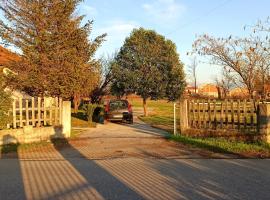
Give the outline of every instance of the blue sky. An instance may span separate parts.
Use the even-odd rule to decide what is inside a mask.
[[[256,23],[258,19],[265,19],[269,16],[270,0],[176,0],[100,0],[85,0],[78,9],[77,13],[86,15],[86,19],[94,19],[93,37],[103,33],[108,33],[107,40],[99,50],[96,56],[111,55],[122,46],[124,39],[129,35],[133,28],[142,27],[155,30],[159,33],[164,35],[175,42],[181,59],[187,67],[191,59],[185,54],[191,50],[192,44],[197,35],[205,33],[216,36],[230,36],[228,35],[242,36],[247,35],[249,31],[244,31],[243,27],[246,25],[252,25]],[[200,63],[198,70],[198,77],[200,83],[213,81],[219,72],[217,67]]]
[[[254,25],[259,19],[264,20],[269,16],[270,0],[176,0],[109,0],[86,0],[80,7],[78,12],[86,15],[86,19],[94,19],[94,25],[93,36],[105,32],[109,34],[107,40],[103,45],[97,54],[98,56],[111,54],[121,47],[126,36],[128,36],[132,29],[138,27],[143,27],[154,30],[172,40],[176,43],[180,58],[187,66],[190,62],[190,57],[185,54],[192,49],[192,42],[196,39],[196,35],[207,33],[216,36],[230,36],[228,35],[242,36],[249,35],[248,31],[244,31],[243,27],[246,25]],[[220,69],[215,66],[211,66],[207,64],[200,63],[198,69],[198,78],[200,83],[209,82],[213,82]]]

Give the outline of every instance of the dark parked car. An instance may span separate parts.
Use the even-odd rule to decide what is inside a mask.
[[[127,122],[132,124],[133,122],[133,114],[131,104],[126,100],[112,100],[108,101],[105,107],[105,120],[110,121],[118,121]]]

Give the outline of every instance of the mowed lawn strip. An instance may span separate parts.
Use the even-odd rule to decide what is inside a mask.
[[[170,131],[174,130],[173,129],[174,120],[173,115],[173,103],[165,100],[154,101],[152,100],[148,100],[147,102],[147,106],[149,111],[149,115],[147,117],[141,116],[139,116],[139,119],[155,127],[161,128]],[[130,101],[134,109],[142,109],[142,100],[140,99],[135,99]]]
[[[221,138],[193,138],[185,136],[179,135],[176,136],[172,135],[169,139],[173,141],[179,142],[183,144],[189,145],[193,147],[203,148],[216,153],[225,153],[236,154],[242,157],[251,158],[269,158],[270,156],[270,145],[266,143],[261,142],[253,143],[248,143],[237,141],[229,141],[225,139]]]
[[[270,158],[270,144],[265,143],[261,142],[253,143],[249,143],[237,141],[233,141],[227,140],[223,138],[194,138],[180,135],[176,136],[172,134],[169,139],[173,141],[179,142],[183,144],[190,145],[190,146],[205,149],[217,153],[227,153],[236,154],[242,157]],[[164,100],[156,101],[148,100],[148,107],[151,111],[147,117],[139,116],[141,120],[155,127],[163,129],[169,132],[169,133],[173,133],[173,127],[174,123],[173,114],[173,102],[168,102]],[[131,101],[134,108],[142,108],[142,100],[141,99]]]

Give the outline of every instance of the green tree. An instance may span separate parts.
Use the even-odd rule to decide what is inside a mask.
[[[56,96],[68,99],[73,98],[76,110],[82,95],[89,95],[97,83],[95,76],[100,61],[94,59],[94,55],[97,49],[104,40],[105,34],[98,37],[92,40],[88,40],[92,29],[92,21],[87,22],[86,24],[82,25],[83,16],[77,16],[75,12],[78,5],[83,0],[45,0],[39,1],[17,0],[1,0],[0,8],[4,13],[7,23],[0,21],[0,36],[5,43],[14,45],[22,52],[20,61],[11,63],[10,67],[20,75],[14,77],[9,81],[14,88],[23,90],[33,95],[39,95]]]
[[[103,96],[110,94],[110,87],[112,80],[112,68],[114,61],[114,56],[110,56],[106,57],[108,58],[104,57],[101,59],[101,63],[99,71],[99,79],[98,84],[94,90],[92,92],[90,96],[91,100],[91,103],[96,104],[100,104]]]
[[[0,129],[4,129],[7,128],[7,124],[9,123],[11,119],[9,115],[8,114],[9,111],[12,106],[11,103],[11,99],[10,94],[4,91],[5,87],[5,85],[4,78],[1,73],[0,80]]]
[[[172,41],[167,39],[163,36],[158,34],[154,31],[141,28],[139,29],[135,29],[128,38],[126,38],[125,42],[120,51],[116,57],[114,66],[112,67],[114,79],[112,85],[112,92],[116,93],[119,95],[130,93],[135,93],[141,96],[143,100],[144,114],[147,117],[147,107],[146,102],[148,98],[156,100],[163,98],[168,98],[168,100],[177,100],[181,95],[185,86],[185,77],[183,69],[183,64],[179,61],[179,56],[176,50],[176,46]]]

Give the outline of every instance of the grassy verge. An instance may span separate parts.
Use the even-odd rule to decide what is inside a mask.
[[[71,122],[71,126],[74,127],[85,128],[89,128],[96,127],[96,123],[94,123],[94,122],[90,124],[87,120],[86,115],[85,117],[84,111],[80,110],[79,109],[78,113],[74,113],[74,112],[72,113]]]
[[[236,154],[245,157],[254,157],[269,158],[270,156],[270,145],[265,143],[248,143],[236,141],[229,141],[225,139],[217,138],[193,138],[185,136],[174,136],[172,135],[170,139],[171,140],[195,147],[206,149],[213,152],[218,153],[227,153]]]
[[[3,154],[11,153],[15,153],[19,151],[20,150],[25,150],[34,148],[39,147],[45,147],[51,144],[51,142],[47,141],[42,141],[44,142],[39,142],[28,144],[12,144],[4,145],[0,146],[0,152]]]
[[[84,130],[76,130],[72,129],[71,131],[71,135],[70,138],[73,139],[77,138],[83,131]]]
[[[186,145],[190,145],[190,146],[208,150],[212,152],[219,153],[225,153],[236,154],[245,157],[268,158],[270,157],[270,145],[265,143],[257,142],[259,143],[250,143],[235,141],[230,141],[225,139],[219,138],[194,138],[186,136],[176,136],[172,135],[169,139]],[[148,101],[148,107],[151,111],[148,117],[139,116],[139,118],[143,121],[155,127],[160,128],[169,132],[172,133],[173,127],[173,103],[169,103],[165,101]],[[141,100],[136,100],[132,102],[133,107],[138,108],[143,106]]]

